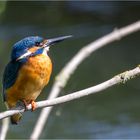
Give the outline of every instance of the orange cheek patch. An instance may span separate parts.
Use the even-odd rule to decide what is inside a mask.
[[[38,47],[33,47],[28,50],[33,53],[37,50],[38,50]]]

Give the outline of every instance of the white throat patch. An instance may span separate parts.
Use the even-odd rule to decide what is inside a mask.
[[[49,46],[47,47],[45,47],[42,54],[47,55],[47,53],[49,50]]]

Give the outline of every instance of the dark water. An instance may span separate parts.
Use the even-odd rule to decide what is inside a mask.
[[[0,32],[0,75],[2,78],[2,72],[9,59],[12,44],[24,37],[32,35],[38,35],[49,38],[64,35],[75,35],[72,39],[66,41],[60,44],[53,46],[50,51],[50,55],[53,61],[53,74],[50,82],[38,99],[39,100],[45,99],[50,90],[56,75],[67,62],[85,45],[114,30],[114,28],[124,26],[136,21],[140,18],[140,10],[139,2],[135,3],[118,3],[116,2],[104,3],[83,2],[79,3],[71,2],[48,2],[50,3],[44,2],[38,3],[34,2],[30,3],[25,2],[26,10],[20,3],[9,2],[4,12],[1,17]],[[108,139],[121,138],[140,138],[140,111],[139,113],[140,105],[140,85],[139,87],[140,79],[136,78],[123,85],[118,85],[100,93],[86,97],[60,105],[54,108],[42,133],[40,138],[46,139],[47,138],[80,138],[88,138],[93,139],[104,138]],[[135,67],[139,64],[140,60],[139,56],[140,46],[139,48],[140,40],[139,41],[140,34],[139,32],[128,36],[119,41],[110,44],[94,53],[81,64],[70,79],[66,87],[62,90],[61,95],[63,95],[98,84],[108,79],[117,74]],[[33,112],[26,112],[20,124],[16,126],[9,125],[10,127],[6,138],[13,139],[29,138],[40,111],[40,109]],[[0,110],[4,111],[4,105],[1,98],[0,106],[1,106]],[[37,11],[33,12],[37,8],[40,15],[36,15]],[[84,3],[85,7],[83,9],[83,3]],[[23,17],[19,17],[21,13]]]

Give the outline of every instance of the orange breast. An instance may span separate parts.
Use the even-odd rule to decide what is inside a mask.
[[[19,71],[19,73],[16,81],[14,85],[8,89],[6,91],[7,102],[9,107],[11,107],[15,106],[18,100],[22,100],[23,99],[27,101],[25,102],[30,102],[31,100],[35,100],[38,96],[44,87],[49,82],[50,76],[52,72],[52,64],[50,58],[46,55],[42,54],[34,57],[29,58],[28,63],[27,61],[25,65],[23,65]]]

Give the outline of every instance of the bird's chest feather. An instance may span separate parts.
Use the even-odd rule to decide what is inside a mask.
[[[7,99],[13,98],[14,100],[18,100],[24,98],[22,99],[31,100],[35,100],[40,93],[44,86],[47,85],[48,81],[49,81],[52,70],[52,64],[50,58],[46,55],[42,54],[37,56],[29,58],[29,60],[23,65],[19,71],[16,81],[13,86],[8,89],[7,92]]]
[[[51,74],[52,70],[52,64],[50,58],[48,56],[41,54],[43,55],[39,55],[34,57],[29,58],[29,59],[25,65],[24,64],[22,68],[21,68],[19,76],[23,77],[26,80],[33,81],[30,83],[36,83],[37,81],[37,84],[42,85],[42,84],[46,85],[47,84]]]

